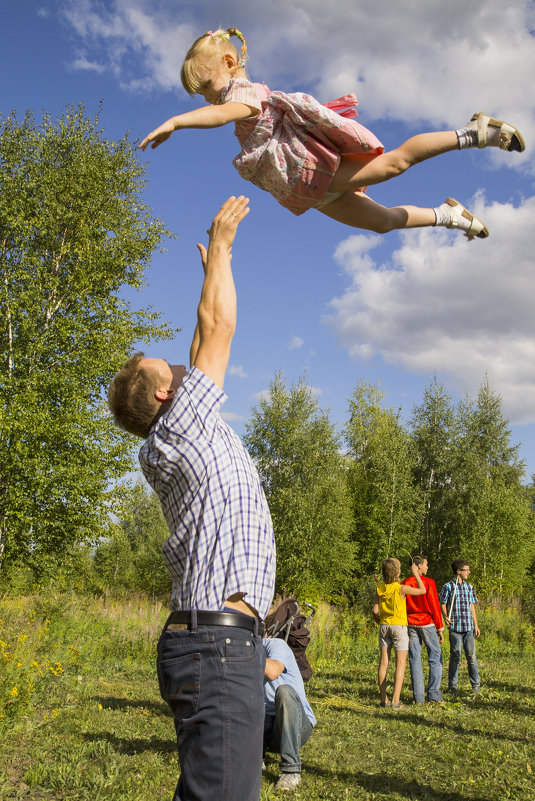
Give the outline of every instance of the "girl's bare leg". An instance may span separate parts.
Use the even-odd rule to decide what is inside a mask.
[[[395,668],[394,687],[392,697],[392,704],[395,705],[400,703],[400,696],[406,668],[407,651],[395,651]]]
[[[347,191],[341,197],[318,210],[330,217],[344,224],[354,227],[381,233],[386,233],[395,229],[434,226],[436,221],[435,211],[431,208],[422,208],[408,205],[391,208],[384,207],[362,193]]]
[[[458,148],[458,138],[455,131],[446,131],[420,134],[409,139],[398,148],[380,155],[370,160],[343,154],[338,168],[329,187],[330,192],[340,192],[380,183],[391,179],[401,174],[414,165],[425,160]]]
[[[386,686],[386,678],[389,660],[390,649],[381,647],[380,652],[380,659],[378,669],[378,682],[379,686],[381,703],[386,704],[387,699]]]

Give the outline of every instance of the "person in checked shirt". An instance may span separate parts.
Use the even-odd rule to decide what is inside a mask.
[[[231,268],[231,250],[237,228],[249,211],[248,199],[242,196],[227,199],[210,225],[208,250],[198,244],[205,273],[190,356],[190,369],[138,353],[126,363],[110,385],[108,400],[118,425],[145,439],[138,457],[145,477],[158,495],[171,534],[163,546],[163,557],[172,579],[171,611],[158,643],[157,669],[161,695],[173,710],[181,772],[173,800],[219,801],[258,801],[260,793],[264,715],[263,686],[265,654],[262,642],[263,623],[273,597],[275,570],[275,547],[271,517],[257,471],[239,438],[219,415],[225,397],[223,385],[236,323],[236,295]]]
[[[480,679],[476,654],[475,639],[481,635],[477,620],[476,608],[477,600],[475,589],[467,580],[470,574],[469,562],[461,558],[453,561],[451,566],[454,578],[442,587],[439,598],[445,623],[449,629],[450,651],[448,674],[448,691],[454,695],[458,693],[458,671],[463,647],[466,656],[468,672],[473,691],[477,695],[480,691]]]

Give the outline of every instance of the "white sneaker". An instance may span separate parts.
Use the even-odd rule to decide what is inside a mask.
[[[282,773],[277,782],[274,788],[275,792],[276,791],[282,790],[287,791],[295,790],[299,786],[301,779],[301,773]]]

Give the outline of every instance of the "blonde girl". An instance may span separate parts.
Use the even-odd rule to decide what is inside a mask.
[[[279,203],[298,216],[312,207],[346,225],[382,233],[397,229],[439,225],[459,229],[470,239],[488,237],[488,229],[459,202],[450,198],[436,208],[424,208],[408,205],[386,208],[365,195],[366,187],[389,180],[421,161],[457,149],[492,146],[522,152],[525,146],[519,131],[509,124],[479,112],[460,130],[418,134],[388,153],[374,134],[352,119],[356,114],[357,98],[352,94],[323,105],[308,94],[271,92],[265,84],[251,83],[245,72],[247,47],[245,37],[235,28],[206,32],[195,41],[186,56],[181,72],[183,86],[190,95],[201,94],[209,105],[172,117],[146,136],[139,146],[144,152],[149,144],[155,149],[176,130],[188,128],[214,128],[233,122],[242,150],[232,162],[243,177],[272,194]],[[230,40],[236,36],[241,42],[240,54]]]
[[[405,708],[399,701],[405,673],[407,654],[409,648],[408,625],[405,596],[410,595],[424,595],[426,591],[416,564],[410,566],[417,583],[416,588],[400,584],[401,564],[397,558],[387,558],[382,563],[383,581],[377,585],[372,613],[376,621],[380,624],[379,635],[380,656],[378,670],[378,681],[380,693],[380,706],[390,706],[394,711]],[[386,689],[386,679],[391,649],[393,646],[395,651],[395,669],[394,684],[391,701],[388,700]]]

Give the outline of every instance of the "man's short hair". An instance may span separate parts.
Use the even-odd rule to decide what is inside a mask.
[[[393,582],[400,576],[401,570],[401,564],[399,560],[395,558],[386,558],[382,563],[382,573],[384,581],[388,584]]]
[[[428,556],[421,554],[416,554],[412,556],[412,563],[419,567],[420,566],[426,561],[428,560]]]
[[[123,366],[114,378],[108,390],[108,404],[117,425],[128,432],[143,438],[147,437],[152,426],[161,412],[161,403],[155,398],[154,393],[158,386],[158,378],[157,374],[139,367],[139,363],[146,355],[142,352],[137,352]]]
[[[469,566],[469,562],[462,558],[460,558],[453,561],[451,565],[452,571],[455,576],[459,570],[463,570],[464,568]]]

